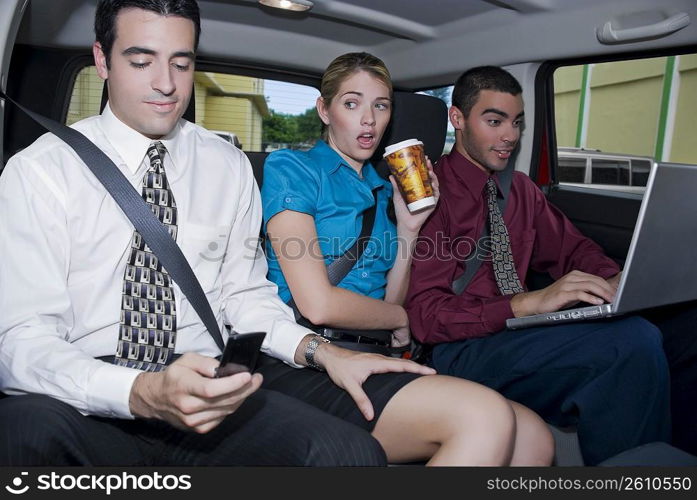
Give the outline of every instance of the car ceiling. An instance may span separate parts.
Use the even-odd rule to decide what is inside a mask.
[[[288,12],[261,6],[254,0],[200,0],[202,19],[202,35],[199,50],[199,58],[267,68],[279,68],[313,76],[318,75],[335,56],[350,51],[364,50],[379,56],[387,63],[397,87],[414,89],[450,84],[463,69],[481,64],[510,65],[523,62],[536,62],[550,59],[638,51],[663,47],[684,46],[697,43],[697,2],[693,0],[377,0],[313,0],[315,6],[307,13]],[[93,40],[92,25],[96,0],[30,0],[18,37],[20,43],[50,47],[89,49]],[[601,44],[596,37],[596,28],[610,21],[619,27],[633,27],[669,17],[678,12],[687,12],[693,21],[689,26],[664,38],[623,44]]]

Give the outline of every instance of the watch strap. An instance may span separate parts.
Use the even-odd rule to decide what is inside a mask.
[[[320,371],[325,371],[315,360],[315,355],[316,351],[320,344],[325,343],[330,343],[329,340],[319,335],[312,335],[312,337],[306,346],[304,355],[308,367],[310,367]]]

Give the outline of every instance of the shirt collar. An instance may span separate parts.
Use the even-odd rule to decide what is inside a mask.
[[[128,126],[115,116],[108,103],[107,103],[101,116],[101,127],[106,137],[127,166],[130,172],[135,173],[143,162],[148,148],[153,140],[141,134]],[[167,135],[159,139],[167,149],[171,161],[176,167],[177,141],[181,124],[178,122],[174,129]]]
[[[323,140],[318,140],[314,147],[308,152],[322,169],[323,168],[329,175],[337,172],[342,165],[356,173],[354,169],[333,149]],[[379,176],[370,162],[366,162],[361,171],[363,180],[371,190],[382,185],[386,182]]]
[[[455,149],[454,147],[449,154],[448,159],[454,174],[471,194],[476,198],[482,197],[489,175]],[[502,197],[504,196],[501,190],[497,172],[492,177],[497,186],[498,195]]]

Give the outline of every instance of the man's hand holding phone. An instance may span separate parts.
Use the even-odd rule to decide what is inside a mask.
[[[218,425],[241,405],[247,397],[260,388],[263,379],[260,374],[251,375],[264,335],[255,334],[253,339],[242,334],[242,339],[230,337],[226,346],[225,353],[219,364],[216,359],[194,353],[186,353],[160,373],[140,373],[132,386],[129,402],[130,408],[134,416],[144,418],[154,418],[166,421],[175,427],[200,433],[207,433]],[[229,375],[225,368],[229,365],[236,374]],[[241,349],[234,349],[240,343],[245,347]],[[241,371],[239,366],[246,367]]]

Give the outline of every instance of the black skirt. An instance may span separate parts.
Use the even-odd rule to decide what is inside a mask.
[[[366,420],[349,394],[343,389],[337,386],[325,372],[321,372],[308,368],[297,369],[269,356],[261,354],[258,361],[256,371],[264,376],[263,389],[277,391],[305,402],[319,409],[365,429],[371,431],[390,399],[403,387],[422,375],[410,373],[388,373],[371,375],[363,384],[363,389],[372,403],[374,410],[374,418],[370,421]]]

